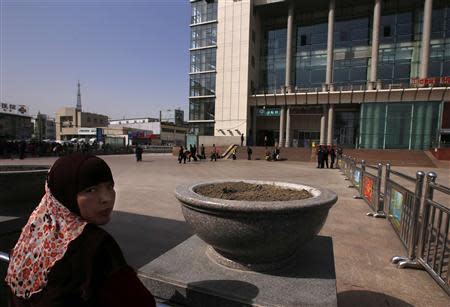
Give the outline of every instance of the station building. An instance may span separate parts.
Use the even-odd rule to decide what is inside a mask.
[[[264,0],[200,0],[191,2],[192,11],[191,20],[189,119],[192,130],[199,135],[211,135],[232,139],[243,133],[248,145],[278,144],[283,147],[310,147],[312,143],[333,144],[351,148],[386,149],[411,149],[424,150],[434,147],[445,146],[450,143],[450,17],[450,2],[443,0],[319,0],[314,1]]]

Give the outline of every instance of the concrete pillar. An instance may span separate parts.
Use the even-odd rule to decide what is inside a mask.
[[[333,128],[334,130],[334,106],[332,103],[329,107],[328,112],[328,126],[327,141],[327,145],[333,145],[334,133]]]
[[[320,144],[318,145],[325,145],[326,143],[326,116],[325,111],[324,109],[321,117],[320,126]]]
[[[333,75],[334,48],[334,33],[335,11],[335,0],[330,0],[329,5],[328,23],[327,44],[327,58],[326,75],[326,79],[325,81],[327,85],[329,90],[331,90],[331,88],[330,87],[333,81],[332,77]]]
[[[253,107],[252,120],[252,137],[253,143],[250,145],[255,146],[256,146],[256,128],[257,110],[257,106]]]
[[[430,49],[431,26],[432,16],[432,8],[433,4],[432,0],[425,0],[424,7],[423,25],[421,49],[422,51],[421,53],[420,78],[427,78],[428,76],[429,57]]]
[[[286,58],[285,81],[285,85],[288,92],[291,92],[292,80],[291,81],[292,59],[292,42],[294,22],[294,1],[291,1],[289,5],[288,15],[287,26],[287,33]]]
[[[291,138],[290,133],[290,107],[287,107],[286,114],[286,141],[285,146],[286,148],[290,147]]]
[[[279,137],[278,146],[281,147],[284,143],[284,138],[285,120],[285,107],[281,107],[280,110],[280,118]]]
[[[381,0],[375,0],[374,8],[373,21],[372,41],[371,60],[370,82],[369,83],[368,89],[371,90],[375,89],[377,80],[378,53],[379,47],[380,20],[381,18]]]

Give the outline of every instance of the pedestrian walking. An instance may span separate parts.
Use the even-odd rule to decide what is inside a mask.
[[[135,152],[136,160],[137,162],[141,162],[142,160],[143,148],[138,145],[136,145]]]
[[[237,147],[234,147],[232,150],[232,159],[235,160],[236,160],[237,156],[236,158]]]
[[[242,132],[241,137],[241,148],[243,146],[244,140],[244,135]]]
[[[195,144],[194,144],[192,148],[193,149],[192,154],[192,156],[195,162],[196,161],[198,160],[197,155],[197,148]]]
[[[201,144],[201,152],[200,150],[201,159],[206,159],[205,148],[203,144]]]
[[[214,143],[212,148],[211,155],[211,161],[213,161],[213,159],[216,163],[217,159],[217,150],[215,146],[215,145]]]
[[[182,162],[182,160],[185,165],[186,163],[186,156],[183,146],[180,146],[178,158],[179,164],[183,163]]]

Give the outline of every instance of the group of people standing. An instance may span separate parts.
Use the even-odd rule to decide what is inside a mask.
[[[334,168],[334,164],[336,159],[336,155],[342,155],[342,148],[336,148],[336,146],[331,146],[319,145],[316,152],[317,156],[317,161],[318,163],[317,168],[324,168],[326,164],[326,168]],[[329,156],[330,158],[330,165],[329,162]]]
[[[182,161],[185,165],[187,160],[190,163],[192,158],[194,161],[207,159],[206,158],[205,148],[203,144],[201,144],[200,151],[198,154],[198,150],[195,144],[193,145],[189,145],[189,151],[186,146],[186,150],[183,146],[180,146],[178,156],[178,161],[181,165]],[[217,150],[215,146],[215,144],[213,144],[213,148],[211,154],[211,161],[217,161],[217,157],[218,155]]]

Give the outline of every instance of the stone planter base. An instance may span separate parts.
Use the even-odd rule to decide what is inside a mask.
[[[332,241],[330,237],[318,236],[307,244],[296,256],[293,262],[281,269],[267,273],[261,273],[229,269],[210,260],[206,254],[207,245],[196,236],[192,237],[140,269],[138,273],[145,286],[159,299],[187,306],[204,307],[281,306],[337,306],[336,282]]]

